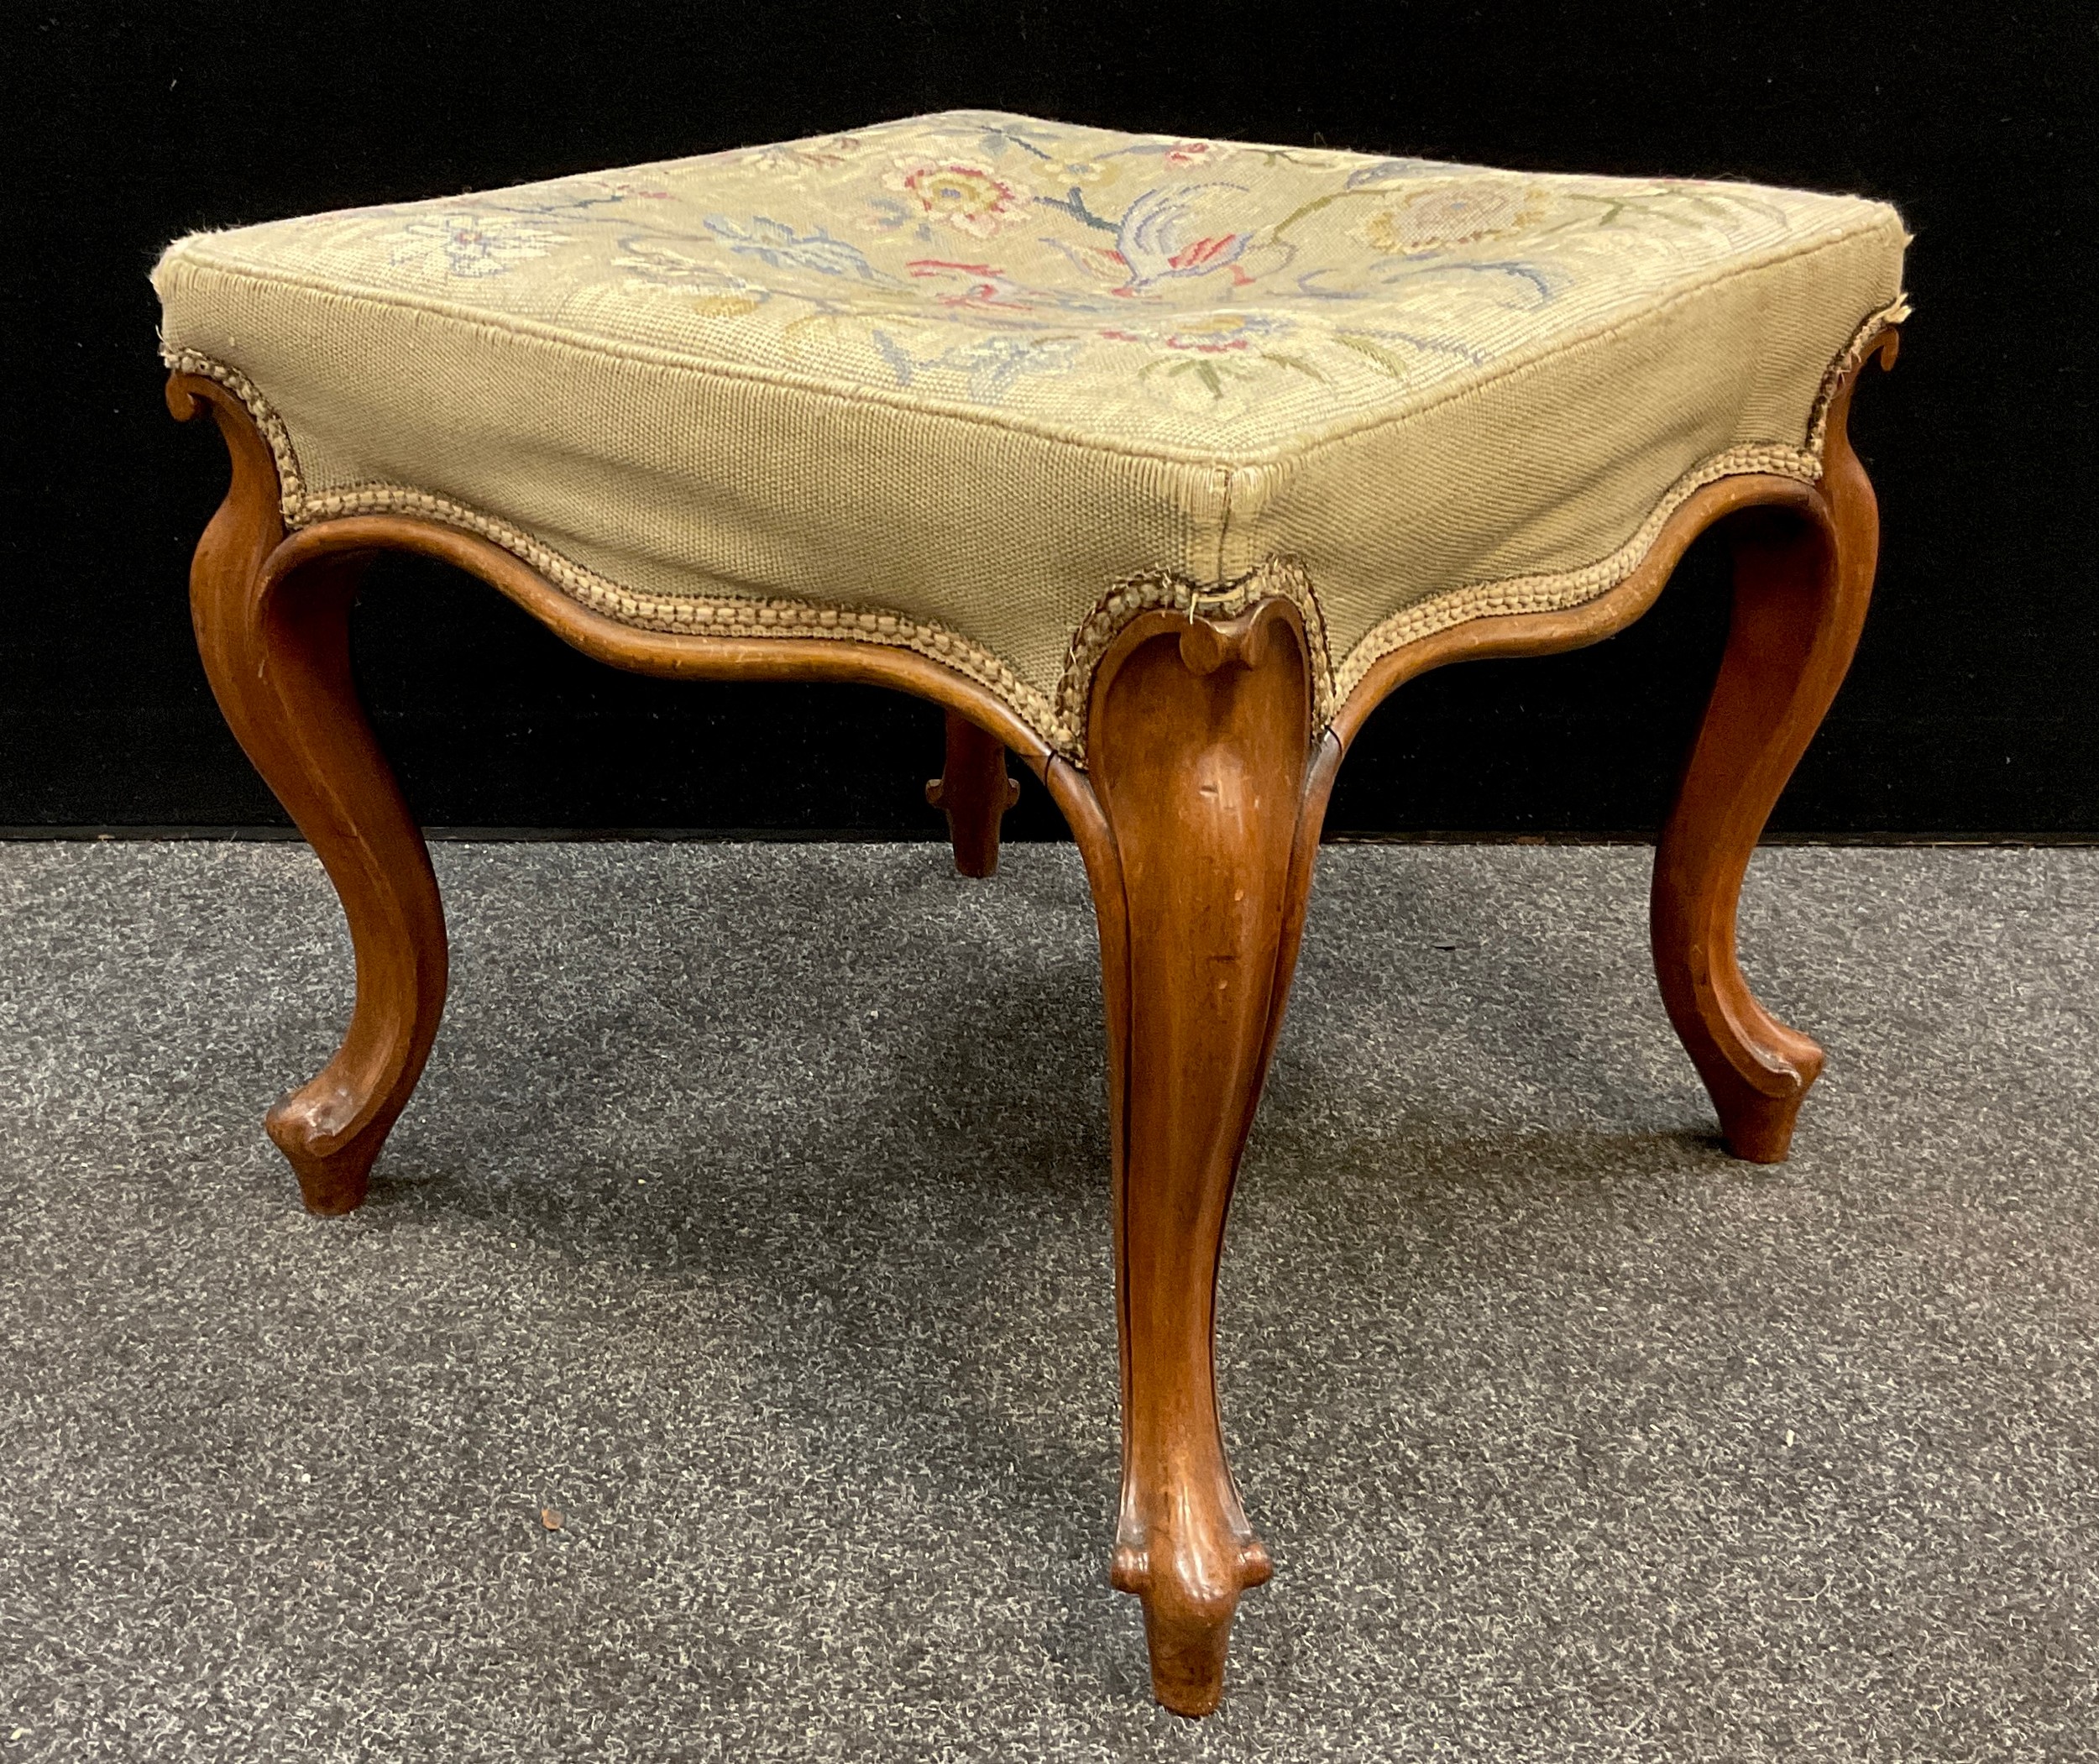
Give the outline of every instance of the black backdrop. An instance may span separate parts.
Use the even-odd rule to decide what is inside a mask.
[[[455,191],[817,132],[919,110],[980,105],[1118,126],[1570,170],[1726,176],[1856,191],[1896,201],[1916,233],[1909,276],[1918,309],[1894,375],[1868,379],[1854,427],[1881,489],[1886,535],[1878,601],[1851,681],[1773,823],[1796,835],[2099,835],[2099,582],[2094,582],[2094,371],[2099,12],[2088,0],[1944,9],[1641,3],[1553,9],[1393,3],[1374,8],[848,4],[60,5],[5,26],[8,469],[0,614],[0,825],[213,827],[281,819],[218,722],[188,641],[185,559],[222,484],[217,439],[165,416],[146,272],[160,243],[189,228]],[[488,591],[432,567],[379,569],[357,616],[359,673],[416,812],[436,825],[924,833],[938,826],[919,792],[937,762],[939,713],[869,689],[664,684],[615,674],[577,658]],[[1335,831],[1630,832],[1654,825],[1725,631],[1720,560],[1699,548],[1655,613],[1621,638],[1575,656],[1455,668],[1406,688],[1375,717],[1344,772],[1329,824]],[[1010,834],[1054,832],[1055,813],[1032,787]]]

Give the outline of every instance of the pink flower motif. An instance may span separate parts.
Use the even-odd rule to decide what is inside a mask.
[[[1177,320],[1164,320],[1144,328],[1105,328],[1098,333],[1106,339],[1158,346],[1171,351],[1210,355],[1245,351],[1264,342],[1285,335],[1290,328],[1285,322],[1270,315],[1223,311],[1191,313]]]
[[[887,186],[904,195],[906,206],[928,223],[944,223],[972,237],[987,238],[1023,220],[1029,197],[981,167],[952,162],[905,161],[885,178]]]
[[[1203,140],[1184,140],[1175,143],[1166,154],[1165,164],[1175,166],[1184,166],[1197,163],[1203,156],[1212,151],[1215,144]]]
[[[1102,338],[1116,341],[1142,343],[1157,343],[1169,349],[1206,354],[1217,354],[1244,350],[1249,347],[1249,340],[1243,336],[1226,338],[1193,337],[1183,332],[1172,332],[1154,337],[1112,328],[1102,331]]]
[[[934,294],[936,301],[945,306],[1003,311],[1025,311],[1033,310],[1032,303],[1022,298],[1002,271],[992,265],[928,259],[911,259],[905,267],[913,278],[943,280],[961,278],[962,286],[943,288]]]

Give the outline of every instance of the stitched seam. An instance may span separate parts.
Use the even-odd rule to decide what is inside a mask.
[[[1445,406],[1479,396],[1503,381],[1541,370],[1562,357],[1615,338],[1688,301],[1712,292],[1725,283],[1788,263],[1813,253],[1805,251],[1758,264],[1733,275],[1704,281],[1596,330],[1556,343],[1551,348],[1500,364],[1478,379],[1441,390],[1403,411],[1380,413],[1368,420],[1306,440],[1289,458],[1303,463],[1332,447],[1361,437],[1365,433],[1407,421]],[[1885,312],[1906,303],[1906,296],[1898,293],[1893,303],[1867,315],[1861,325],[1871,324]],[[1858,236],[1848,235],[1814,249],[1833,249]]]
[[[1694,467],[1670,486],[1627,542],[1605,557],[1577,570],[1493,580],[1432,594],[1387,617],[1355,645],[1338,670],[1335,685],[1337,701],[1343,701],[1378,661],[1397,649],[1448,628],[1479,619],[1520,614],[1571,610],[1609,592],[1638,568],[1670,517],[1699,489],[1725,478],[1744,475],[1781,475],[1813,484],[1822,476],[1819,456],[1803,449],[1774,447],[1732,448]]]
[[[291,287],[342,304],[391,307],[416,313],[469,331],[563,349],[618,364],[642,365],[696,379],[751,385],[841,404],[877,407],[1019,435],[1077,451],[1141,461],[1211,467],[1227,458],[1216,452],[1172,447],[1138,448],[1042,422],[1011,421],[983,410],[928,399],[912,399],[875,387],[852,385],[740,363],[709,361],[673,354],[649,344],[609,342],[526,322],[413,300],[387,291],[358,289],[288,274],[260,273],[190,252],[172,262],[170,272],[219,276],[259,288]]]
[[[1118,631],[1142,611],[1163,605],[1227,619],[1267,594],[1284,594],[1300,607],[1311,649],[1315,725],[1321,730],[1376,660],[1409,642],[1478,618],[1573,608],[1609,591],[1637,568],[1670,516],[1697,489],[1725,477],[1766,473],[1819,482],[1829,404],[1843,377],[1909,308],[1903,299],[1865,321],[1825,374],[1805,447],[1752,446],[1731,448],[1693,467],[1672,484],[1630,538],[1609,557],[1574,570],[1495,580],[1432,594],[1380,620],[1334,669],[1322,607],[1303,563],[1279,554],[1222,586],[1205,589],[1175,571],[1145,571],[1119,580],[1093,605],[1073,634],[1055,697],[1044,696],[991,651],[939,626],[893,614],[788,599],[722,599],[642,594],[583,567],[516,526],[433,494],[379,484],[307,495],[288,432],[253,383],[238,370],[196,352],[161,346],[169,368],[217,379],[243,400],[277,459],[284,521],[291,528],[343,514],[404,510],[477,533],[516,554],[581,603],[641,628],[730,636],[804,636],[887,643],[927,655],[992,689],[1055,749],[1083,766],[1085,724],[1092,673]]]
[[[912,650],[972,679],[992,691],[1057,751],[1077,751],[1076,732],[1058,721],[1050,697],[1025,680],[994,652],[944,626],[891,610],[848,607],[782,597],[663,595],[632,589],[578,563],[511,523],[434,493],[381,483],[356,484],[317,494],[306,493],[284,427],[246,377],[195,352],[163,349],[163,359],[172,370],[208,377],[227,386],[248,406],[277,459],[284,523],[295,529],[348,516],[390,512],[407,513],[479,536],[520,558],[570,598],[625,625],[673,633],[730,637],[800,637],[875,643]]]
[[[1766,257],[1724,263],[1699,280],[1616,320],[1556,339],[1547,347],[1499,364],[1480,378],[1420,395],[1420,400],[1380,410],[1320,434],[1238,451],[1193,448],[1170,442],[1138,448],[1033,419],[1018,419],[935,400],[909,400],[874,387],[846,385],[779,369],[678,354],[650,344],[615,343],[529,320],[381,291],[355,289],[290,271],[259,271],[214,257],[207,248],[177,241],[161,262],[169,275],[210,274],[261,288],[291,287],[348,305],[361,303],[416,312],[468,331],[522,338],[617,363],[641,364],[697,379],[756,385],[965,422],[1098,453],[1146,460],[1206,465],[1272,462],[1301,457],[1369,431],[1404,421],[1567,353],[1606,339],[1732,281],[1845,245],[1887,228],[1887,219],[1877,216],[1868,223]]]
[[[1312,732],[1316,735],[1330,723],[1337,702],[1324,614],[1309,573],[1300,560],[1279,553],[1228,584],[1207,588],[1172,570],[1143,570],[1118,582],[1091,608],[1072,636],[1055,698],[1057,720],[1075,732],[1070,756],[1083,766],[1091,682],[1099,664],[1123,628],[1144,612],[1164,608],[1220,621],[1233,618],[1259,599],[1280,595],[1296,604],[1305,625],[1311,679]]]

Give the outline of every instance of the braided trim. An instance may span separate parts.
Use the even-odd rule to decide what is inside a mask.
[[[354,515],[402,512],[474,533],[517,557],[578,603],[629,626],[667,633],[730,638],[800,637],[875,643],[907,649],[942,664],[991,690],[1055,751],[1077,753],[1076,731],[1058,720],[1050,696],[1023,679],[992,652],[946,627],[892,611],[819,605],[783,597],[709,597],[649,594],[631,589],[571,559],[518,527],[439,495],[386,484],[359,484],[318,494],[307,493],[287,430],[251,382],[237,370],[192,351],[163,349],[163,359],[172,370],[209,378],[228,387],[246,406],[276,457],[283,520],[288,530]]]
[[[1803,447],[1747,446],[1715,455],[1678,479],[1625,543],[1606,557],[1576,571],[1510,578],[1432,594],[1379,622],[1333,667],[1323,615],[1309,574],[1301,560],[1276,555],[1222,588],[1203,589],[1175,572],[1149,569],[1120,579],[1093,605],[1074,633],[1054,697],[1024,680],[992,652],[945,627],[891,611],[824,605],[786,598],[700,597],[641,594],[577,563],[516,526],[435,494],[379,483],[310,495],[287,428],[254,384],[236,369],[189,349],[161,348],[169,369],[217,380],[239,398],[271,449],[278,468],[282,517],[288,530],[359,513],[406,512],[474,533],[510,551],[582,605],[626,625],[657,631],[734,638],[801,636],[887,644],[919,653],[985,686],[1056,751],[1083,766],[1085,727],[1092,676],[1119,630],[1142,612],[1163,607],[1213,619],[1231,619],[1259,599],[1280,594],[1299,608],[1311,650],[1315,727],[1322,729],[1373,665],[1395,649],[1475,619],[1568,610],[1609,592],[1636,568],[1669,519],[1701,487],[1730,475],[1765,474],[1819,482],[1829,416],[1837,388],[1910,308],[1906,295],[1866,318],[1824,375]]]
[[[1912,307],[1907,293],[1898,295],[1893,302],[1863,322],[1845,348],[1833,360],[1819,389],[1807,437],[1807,448],[1819,460],[1824,447],[1829,416],[1838,388],[1846,377],[1856,371],[1887,332],[1910,317]]]
[[[1812,484],[1820,479],[1820,459],[1805,450],[1776,447],[1739,448],[1714,457],[1677,480],[1631,537],[1610,555],[1578,571],[1513,578],[1471,585],[1419,600],[1378,624],[1351,650],[1337,673],[1336,693],[1343,701],[1374,664],[1392,652],[1438,632],[1477,619],[1568,610],[1599,597],[1620,584],[1638,567],[1667,522],[1697,489],[1724,478],[1743,474],[1776,474]]]
[[[298,513],[306,501],[303,477],[288,429],[252,381],[237,369],[189,349],[172,349],[163,344],[160,353],[170,371],[212,379],[232,391],[246,409],[274,455],[280,488],[280,515],[287,529],[301,524]]]
[[[301,524],[374,512],[406,512],[474,533],[516,556],[579,603],[626,626],[667,633],[722,637],[809,637],[882,644],[919,652],[987,687],[1054,747],[1062,748],[1069,735],[1054,720],[1048,696],[1021,678],[993,653],[946,627],[892,611],[819,605],[783,597],[709,598],[642,594],[577,563],[517,527],[436,495],[384,485],[357,486],[307,498],[301,505]]]
[[[1138,573],[1118,582],[1090,610],[1073,636],[1055,699],[1058,720],[1079,732],[1086,728],[1093,675],[1118,633],[1143,612],[1165,608],[1215,620],[1232,619],[1263,598],[1281,596],[1296,606],[1304,622],[1311,666],[1314,733],[1325,730],[1337,704],[1324,616],[1307,571],[1298,559],[1274,556],[1221,589],[1204,589],[1175,571],[1153,570]],[[1084,764],[1083,733],[1071,749],[1071,757]]]
[[[1386,618],[1356,644],[1342,662],[1336,678],[1337,701],[1344,700],[1375,663],[1397,649],[1474,619],[1566,610],[1602,595],[1633,573],[1674,513],[1699,489],[1721,479],[1739,474],[1777,474],[1812,484],[1820,481],[1828,418],[1836,390],[1861,364],[1887,330],[1908,317],[1910,307],[1906,295],[1866,319],[1823,376],[1803,447],[1750,446],[1727,450],[1696,466],[1671,486],[1630,538],[1610,556],[1577,571],[1504,578],[1430,596]]]

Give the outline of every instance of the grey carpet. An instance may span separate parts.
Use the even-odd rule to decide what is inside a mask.
[[[2049,1760],[2099,1757],[2099,852],[1778,851],[1752,872],[1744,946],[1765,994],[1832,1050],[1789,1166],[1762,1170],[1725,1159],[1646,971],[1642,851],[1341,847],[1325,856],[1293,1012],[1242,1183],[1227,1256],[1220,1361],[1238,1471],[1278,1572],[1243,1604],[1224,1710],[1191,1725],[1149,1703],[1138,1610],[1105,1583],[1118,1457],[1097,958],[1081,877],[1068,848],[1019,848],[991,884],[961,882],[935,846],[444,846],[437,854],[455,929],[455,990],[438,1052],[360,1215],[311,1221],[258,1123],[275,1091],[325,1056],[347,1003],[347,951],[318,866],[297,846],[0,847],[0,1760],[729,1759]]]

